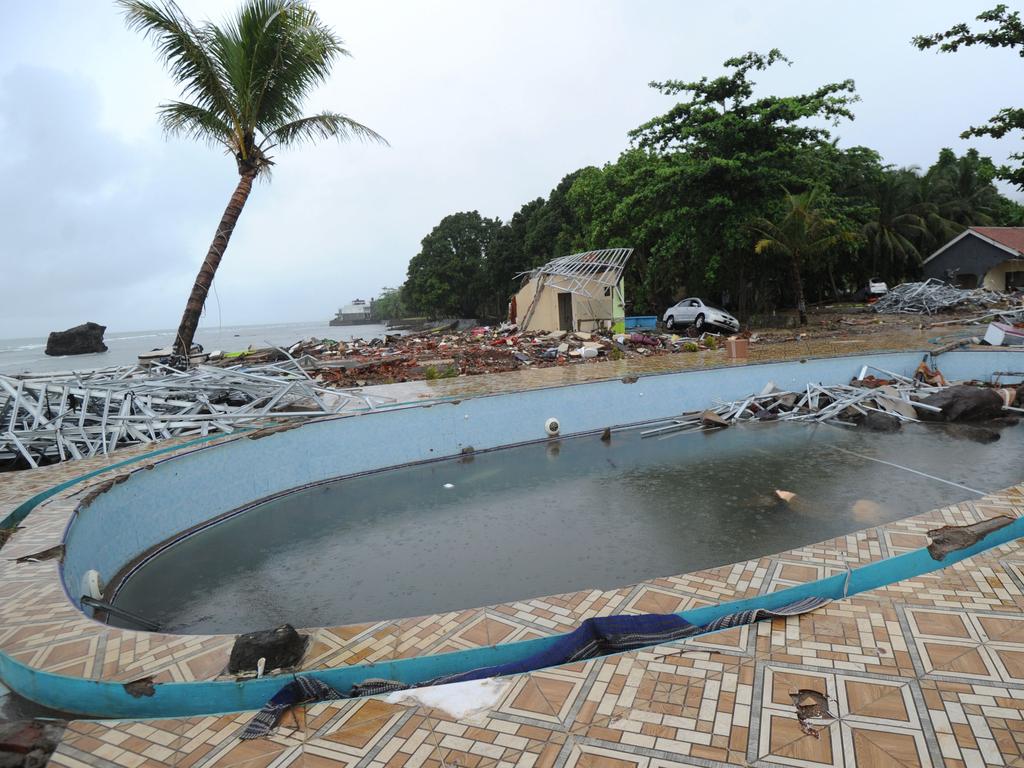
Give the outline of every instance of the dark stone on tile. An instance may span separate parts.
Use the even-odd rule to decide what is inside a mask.
[[[228,666],[229,673],[234,674],[256,671],[259,658],[265,658],[265,670],[293,667],[298,663],[304,654],[309,636],[299,634],[291,625],[285,624],[275,629],[259,631],[238,636],[232,649]]]

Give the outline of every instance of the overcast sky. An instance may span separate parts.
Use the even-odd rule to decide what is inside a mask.
[[[878,149],[891,164],[928,166],[943,145],[964,151],[959,132],[1007,106],[1020,105],[1019,82],[1024,63],[1012,52],[976,48],[942,55],[914,50],[909,38],[971,19],[995,0],[831,3],[655,0],[359,2],[311,0],[352,51],[308,106],[341,111],[383,133],[392,146],[331,143],[281,154],[271,182],[258,184],[245,208],[216,280],[204,323],[234,324],[328,319],[340,305],[400,283],[421,239],[446,213],[474,209],[506,220],[524,202],[547,193],[567,172],[608,162],[627,146],[626,132],[672,104],[647,86],[649,80],[719,75],[723,59],[743,52],[778,47],[795,63],[761,75],[762,89],[781,95],[809,90],[824,82],[853,78],[861,97],[855,121],[836,130],[844,146],[863,144]],[[165,141],[156,125],[155,106],[178,94],[145,40],[127,30],[113,4],[104,0],[0,0],[0,338],[39,335],[92,319],[118,331],[174,327],[217,222],[237,180],[234,161],[215,150],[181,140]],[[235,2],[182,0],[192,18],[222,18]],[[1015,137],[998,142],[974,140],[972,144],[999,161],[1018,148]]]

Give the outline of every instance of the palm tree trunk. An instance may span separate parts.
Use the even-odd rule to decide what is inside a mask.
[[[176,353],[187,358],[210,287],[242,210],[251,192],[256,172],[247,172],[242,174],[225,210],[212,242],[194,283],[179,326],[174,347]]]
[[[791,263],[793,274],[795,293],[796,291],[797,305],[800,325],[807,325],[806,305],[801,275],[800,272],[799,258],[795,254],[791,259]]]
[[[838,300],[840,297],[840,293],[836,283],[833,267],[830,262],[828,265],[828,275],[831,287],[834,300]]]

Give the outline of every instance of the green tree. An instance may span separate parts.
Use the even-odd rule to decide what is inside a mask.
[[[488,251],[483,277],[487,314],[503,318],[509,298],[518,288],[514,280],[514,276],[535,267],[537,256],[532,255],[527,242],[537,217],[545,206],[545,198],[537,198],[525,204],[498,230],[492,248]]]
[[[371,312],[372,318],[375,322],[385,321],[407,317],[407,311],[403,299],[403,287],[393,288],[386,287],[382,289],[380,294],[373,300]]]
[[[865,242],[865,251],[870,263],[872,276],[883,276],[888,280],[899,279],[918,267],[923,259],[922,251],[929,239],[928,217],[934,212],[934,208],[922,203],[920,196],[920,178],[912,168],[898,169],[887,169],[879,183],[877,191],[875,214],[872,219],[864,224],[862,231]]]
[[[824,215],[820,207],[821,187],[816,187],[799,194],[786,193],[784,201],[785,211],[777,223],[764,218],[756,219],[750,227],[759,235],[754,247],[755,254],[775,253],[787,259],[790,266],[800,323],[806,325],[807,319],[802,276],[802,269],[809,261],[823,256],[839,243],[854,239],[852,231],[845,229],[835,220]]]
[[[686,191],[677,186],[684,177],[677,167],[686,162],[680,153],[663,154],[633,148],[602,168],[587,168],[578,174],[568,195],[583,233],[581,248],[631,247],[635,250],[625,273],[627,301],[634,311],[658,312],[669,304],[685,281],[690,230]]]
[[[267,175],[274,162],[272,150],[323,139],[386,141],[369,128],[335,111],[305,116],[302,106],[312,89],[326,80],[337,58],[349,55],[339,38],[303,0],[246,0],[233,18],[221,25],[208,22],[197,24],[188,19],[174,1],[118,0],[129,27],[152,39],[158,54],[181,89],[182,100],[165,103],[159,107],[159,118],[167,134],[200,140],[223,148],[235,161],[239,180],[222,217],[189,296],[175,340],[176,351],[187,356],[213,279],[256,178]]]
[[[421,251],[410,260],[403,295],[413,311],[424,312],[433,317],[475,317],[482,309],[487,310],[482,298],[486,281],[484,268],[488,255],[495,246],[501,220],[484,218],[477,211],[456,213],[445,217],[421,242]]]
[[[960,48],[979,45],[995,48],[1016,49],[1019,56],[1024,57],[1024,24],[1018,11],[1010,11],[1004,3],[977,15],[976,20],[986,25],[974,32],[966,23],[960,23],[943,32],[913,37],[913,44],[921,50],[935,48],[943,52],[957,52]],[[998,139],[1012,132],[1024,129],[1024,108],[1008,107],[1001,110],[982,125],[970,127],[961,134],[961,138],[988,136]],[[1019,165],[1024,159],[1024,153],[1013,153],[1010,158],[1018,162],[1018,167],[1001,166],[998,171],[1000,177],[1024,189],[1024,165]]]
[[[826,144],[831,136],[826,126],[854,116],[850,108],[857,99],[851,79],[822,86],[809,93],[782,97],[756,95],[752,74],[789,61],[775,48],[767,54],[750,53],[725,61],[726,75],[689,82],[675,80],[650,84],[668,96],[686,96],[667,112],[629,133],[638,147],[677,158],[661,170],[659,184],[666,195],[665,204],[686,208],[685,246],[680,242],[677,250],[686,251],[688,291],[735,290],[739,311],[743,315],[749,303],[768,304],[770,287],[763,285],[761,265],[752,260],[749,224],[756,218],[769,218],[783,187],[798,193],[812,186],[815,180],[802,160],[809,149]]]
[[[975,225],[994,225],[998,217],[1001,196],[992,182],[998,172],[990,158],[981,156],[975,148],[968,149],[964,156],[958,158],[952,149],[945,148],[940,151],[938,160],[927,171],[923,180],[925,190],[924,197],[935,204],[939,213],[944,219],[965,227]]]

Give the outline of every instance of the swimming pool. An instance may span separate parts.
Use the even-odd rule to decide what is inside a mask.
[[[1018,482],[1024,428],[1005,428],[999,441],[979,445],[954,427],[911,424],[895,435],[824,425],[767,423],[737,426],[724,431],[644,438],[640,428],[618,431],[606,442],[596,435],[514,447],[327,482],[280,495],[185,538],[166,542],[111,591],[114,605],[158,623],[164,631],[197,633],[246,632],[287,623],[297,626],[341,625],[433,614],[586,589],[609,590],[643,580],[716,567],[817,542],[966,499]]]

